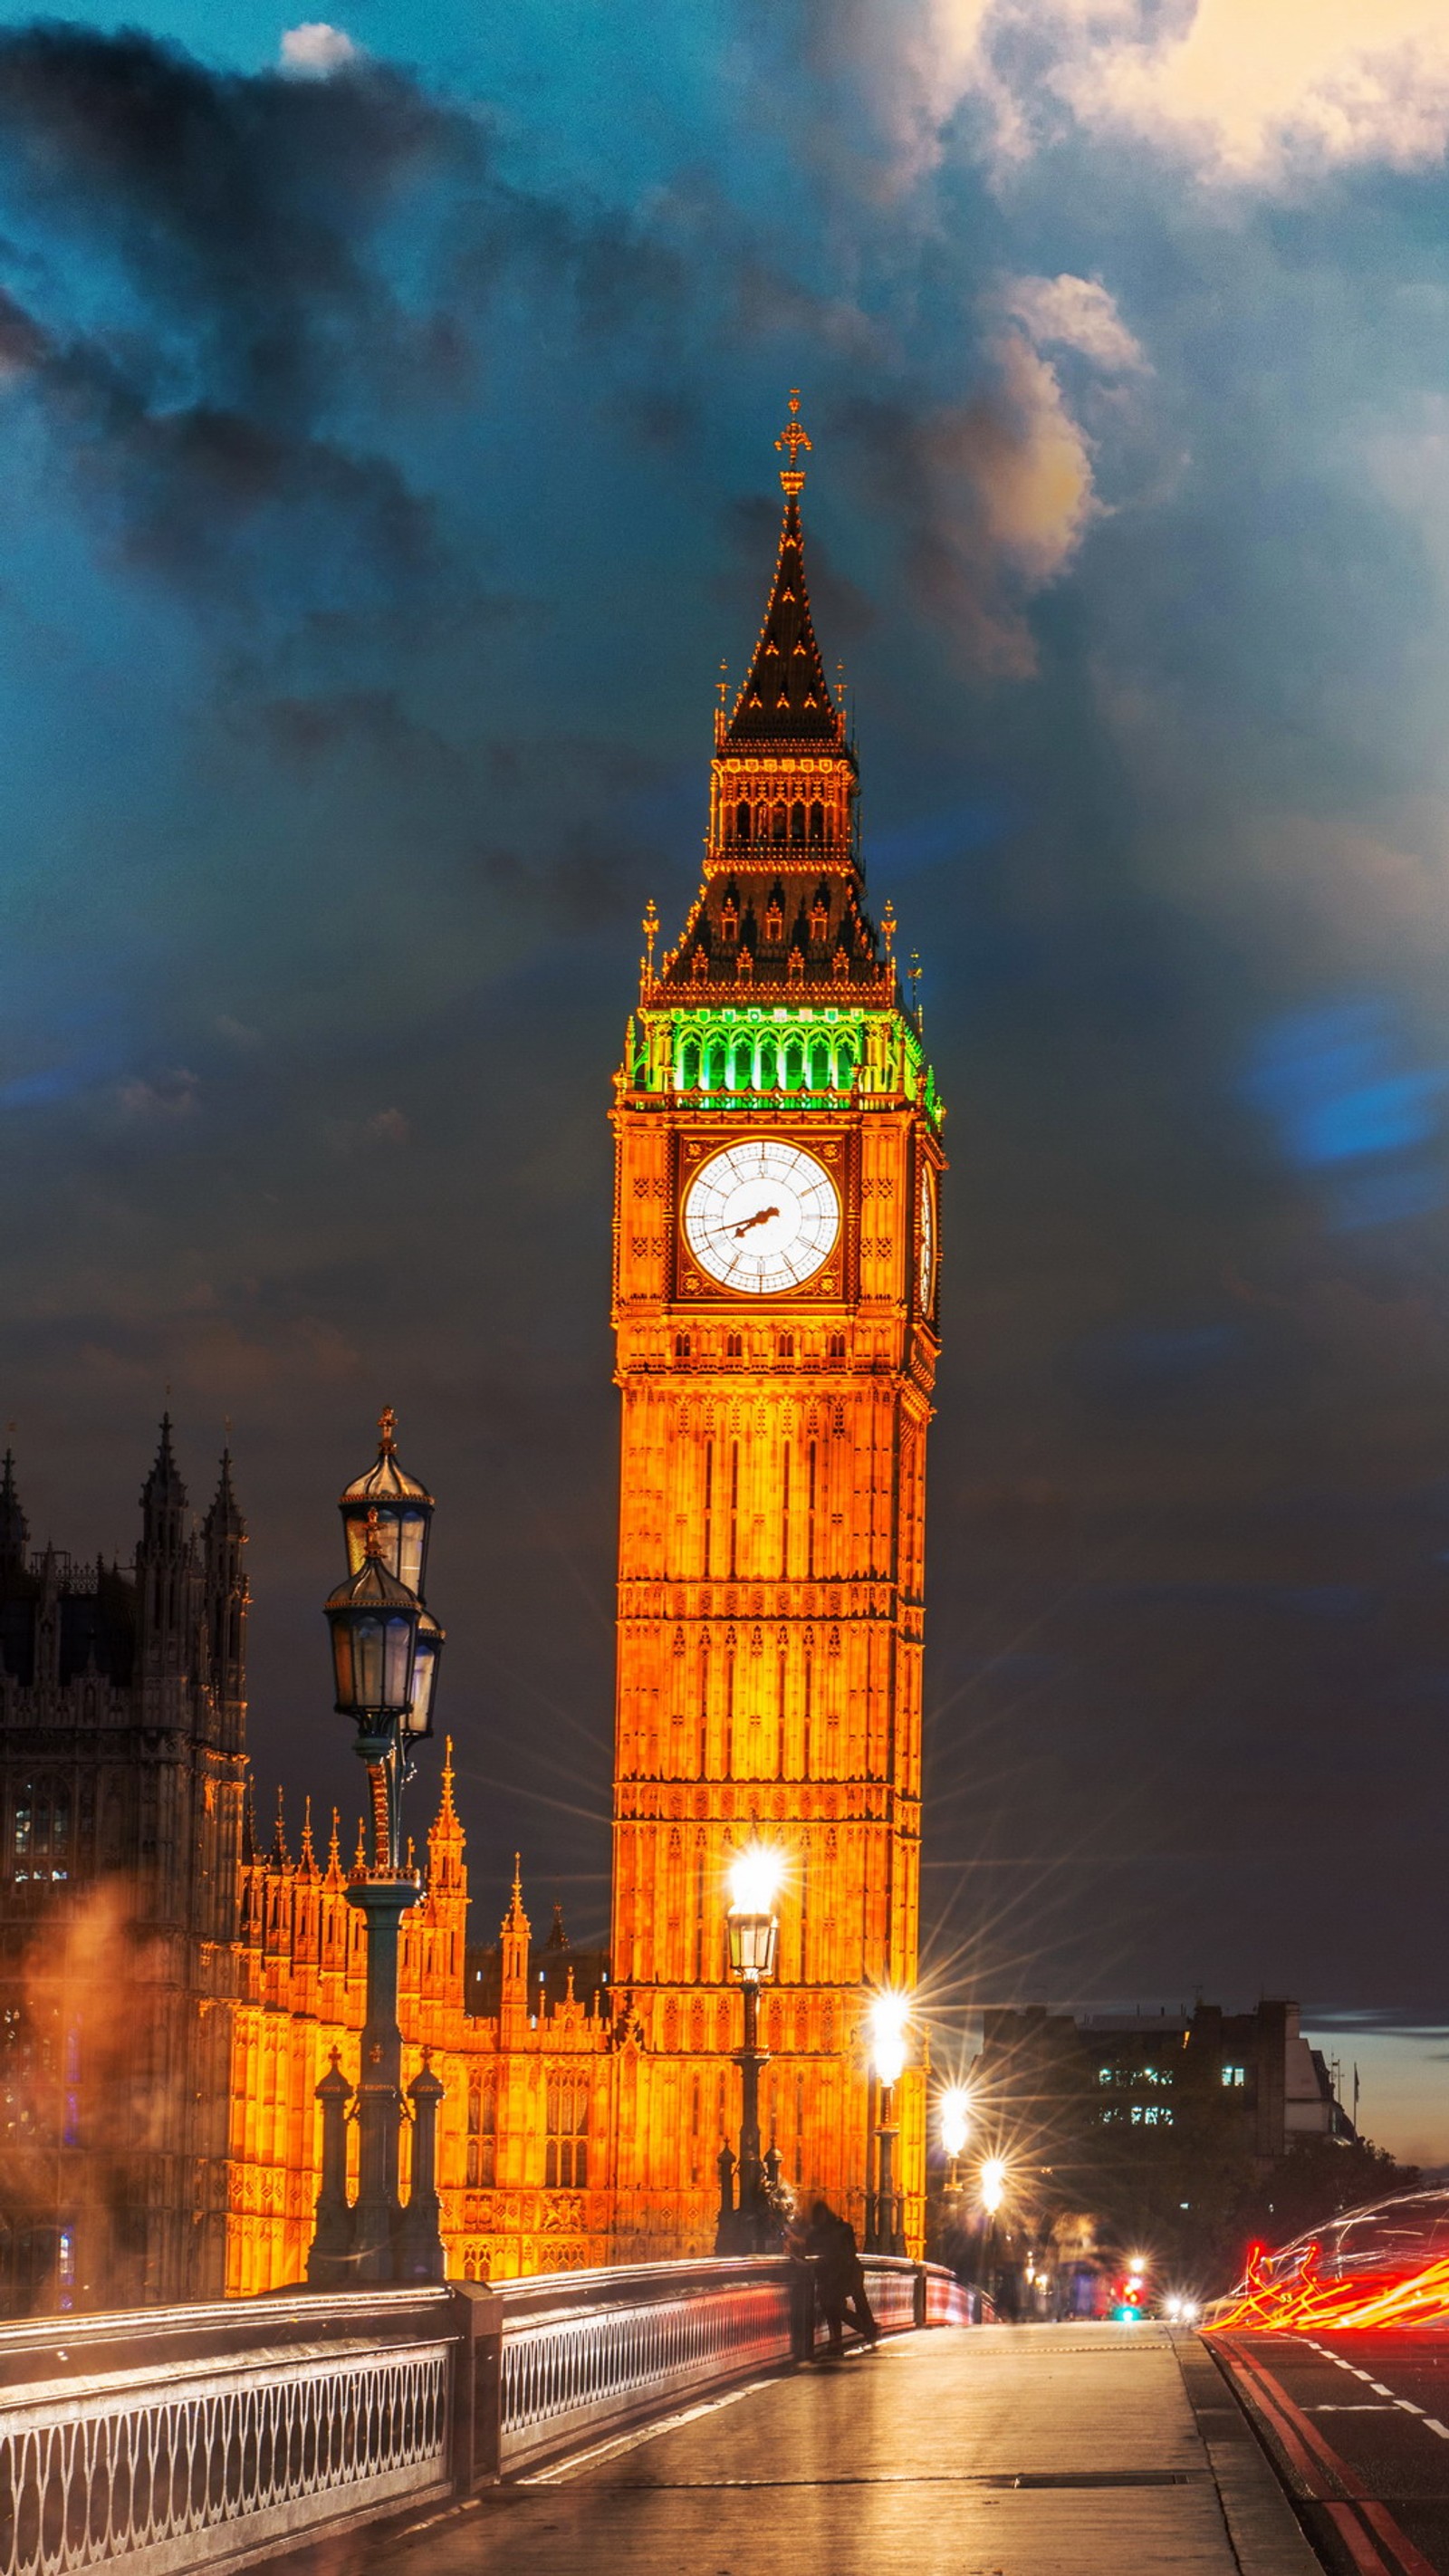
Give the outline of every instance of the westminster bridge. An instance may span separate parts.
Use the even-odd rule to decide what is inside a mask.
[[[502,2285],[294,2293],[217,2305],[33,2320],[0,2328],[0,2576],[55,2576],[121,2564],[134,2576],[276,2566],[278,2576],[714,2576],[891,2576],[1108,2576],[1310,2576],[1322,2566],[1239,2402],[1238,2378],[1193,2335],[1145,2325],[974,2326],[971,2298],[946,2271],[902,2259],[864,2258],[880,2347],[820,2351],[810,2267],[767,2257],[614,2269]],[[1357,2518],[1347,2567],[1422,2576],[1449,2563],[1393,2553],[1366,2503],[1323,2509]]]

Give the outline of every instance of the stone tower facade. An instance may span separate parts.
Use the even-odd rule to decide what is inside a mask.
[[[783,1867],[779,1977],[762,2001],[762,2125],[792,2186],[824,2192],[859,2225],[871,2181],[877,2108],[861,2030],[871,1989],[911,1987],[917,1966],[925,1451],[937,1348],[937,1201],[942,1111],[890,951],[894,925],[868,914],[856,823],[857,763],[844,716],[828,685],[806,595],[799,450],[808,443],[792,400],[780,543],[763,624],[740,695],[717,716],[703,882],[677,941],[655,966],[652,934],[616,1087],[615,1320],[622,1409],[612,1973],[643,2028],[636,2118],[620,2132],[615,2175],[621,2245],[696,2252],[711,2241],[718,2144],[737,2132],[741,1996],[728,1984],[724,1919],[730,1857],[750,1840],[778,1843]],[[908,2239],[919,2246],[923,2213],[924,2081],[919,2064],[895,2090]]]
[[[246,1534],[224,1458],[215,1500],[194,1535],[166,1421],[142,1498],[140,1539],[132,1570],[100,1562],[83,1573],[52,1548],[33,1554],[9,1456],[0,1483],[0,2212],[0,2289],[6,2309],[118,2305],[219,2294],[225,2278],[230,2010],[237,1979],[245,1724]]]

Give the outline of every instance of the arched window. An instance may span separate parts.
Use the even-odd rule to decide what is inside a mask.
[[[786,824],[787,820],[785,804],[781,801],[774,805],[771,816],[771,837],[773,842],[782,843],[786,841]]]
[[[829,1336],[827,1356],[832,1360],[844,1360],[846,1356],[846,1341],[844,1333],[836,1332]]]
[[[791,807],[790,834],[792,842],[803,843],[806,837],[806,811],[803,802],[797,801]]]
[[[677,1087],[682,1090],[692,1090],[698,1086],[700,1078],[701,1052],[699,1041],[691,1035],[685,1039],[680,1051],[678,1081]]]
[[[675,1342],[675,1358],[687,1358],[691,1356],[691,1335],[687,1332],[676,1333]]]
[[[731,1333],[726,1340],[726,1358],[739,1359],[744,1356],[743,1337],[737,1333]]]
[[[704,1088],[711,1093],[722,1091],[726,1086],[726,1048],[722,1035],[711,1040],[705,1052],[704,1079]]]
[[[782,1084],[788,1090],[797,1090],[802,1087],[804,1076],[804,1052],[802,1043],[795,1037],[787,1040],[782,1051]]]
[[[816,800],[810,805],[809,820],[809,838],[812,843],[821,843],[824,839],[825,809],[822,801]]]
[[[830,1049],[828,1040],[822,1033],[811,1040],[809,1051],[809,1088],[814,1091],[824,1091],[830,1087]]]
[[[736,838],[742,842],[748,842],[751,836],[751,818],[749,802],[741,800],[736,807]]]
[[[547,2083],[546,2188],[586,2188],[587,2181],[588,2088],[583,2081],[554,2078]]]
[[[748,1092],[752,1086],[754,1042],[748,1037],[740,1037],[735,1040],[731,1053],[729,1087],[738,1092]]]
[[[775,1040],[769,1036],[762,1036],[758,1042],[755,1081],[755,1088],[762,1091],[775,1089],[777,1080],[777,1058]]]
[[[842,1090],[851,1088],[855,1078],[856,1062],[854,1043],[849,1039],[844,1039],[838,1044],[834,1077],[835,1087]]]

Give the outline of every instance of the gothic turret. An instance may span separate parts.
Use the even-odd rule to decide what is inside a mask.
[[[162,1679],[194,1675],[200,1656],[200,1579],[195,1547],[188,1530],[188,1496],[172,1451],[170,1413],[163,1415],[156,1458],[142,1490],[142,1535],[136,1559],[139,1656],[142,1682],[150,1687]],[[176,1723],[176,1717],[156,1707],[150,1712],[153,1723]]]
[[[171,1439],[171,1419],[168,1411],[162,1417],[157,1455],[142,1490],[143,1547],[149,1556],[180,1553],[186,1543],[187,1491],[176,1464]]]
[[[0,1478],[0,1573],[24,1568],[29,1537],[28,1523],[19,1499],[15,1482],[13,1453],[7,1448]]]
[[[531,2002],[529,1973],[531,1927],[522,1902],[520,1855],[516,1854],[509,1912],[500,1926],[500,1996],[499,2015],[500,2045],[505,2048],[517,2045],[521,2033],[526,2026]]]
[[[245,1673],[245,1637],[249,1590],[245,1559],[248,1532],[232,1488],[230,1452],[223,1450],[216,1493],[202,1525],[205,1623],[210,1686],[216,1710],[219,1738],[225,1749],[240,1751],[244,1738],[246,1696]]]

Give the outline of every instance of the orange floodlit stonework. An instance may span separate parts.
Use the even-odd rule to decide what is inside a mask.
[[[904,1005],[890,944],[867,915],[855,820],[857,766],[843,710],[828,685],[808,606],[799,503],[802,430],[792,401],[782,534],[765,620],[734,710],[718,712],[704,880],[677,944],[654,966],[655,915],[616,1093],[615,1316],[622,1422],[612,1965],[643,2026],[635,2124],[620,2138],[615,2184],[632,2226],[662,2250],[696,2251],[710,2241],[719,2140],[734,2133],[743,2006],[727,1979],[724,1920],[727,1865],[745,1840],[777,1843],[783,1864],[778,1978],[762,2001],[762,2135],[777,2144],[785,2180],[864,2217],[876,2112],[863,2028],[871,1989],[914,1985],[918,1934],[925,1444],[935,1366],[940,1115],[915,1013]],[[923,2218],[924,2076],[919,2063],[895,2090],[907,2240],[918,2249]]]
[[[484,2279],[587,2266],[609,2260],[615,2227],[607,2164],[618,2072],[633,2043],[618,2028],[604,1991],[575,1995],[566,1948],[541,1991],[519,1881],[503,1921],[484,2012],[472,2011],[465,1944],[468,1892],[462,1828],[454,1805],[450,1747],[425,1863],[426,1901],[403,1921],[399,2004],[406,2087],[427,2057],[445,2088],[439,2123],[438,2177],[449,2277]],[[235,2009],[225,2291],[239,2296],[304,2279],[319,2177],[315,2089],[336,2050],[343,2074],[355,2086],[364,2013],[363,1932],[334,1835],[325,1865],[318,1862],[309,1827],[293,1860],[280,1821],[271,1851],[243,1866],[240,1999]],[[350,2132],[354,2191],[357,2138]],[[410,2179],[404,2129],[404,2190]]]

